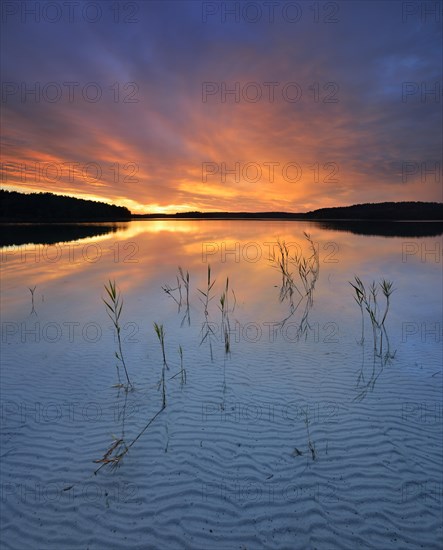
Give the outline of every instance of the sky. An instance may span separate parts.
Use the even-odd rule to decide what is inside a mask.
[[[1,187],[26,192],[46,191],[127,206],[134,213],[201,211],[283,211],[302,212],[324,207],[387,201],[442,201],[442,2],[364,1],[191,1],[2,1],[1,6],[1,108]]]

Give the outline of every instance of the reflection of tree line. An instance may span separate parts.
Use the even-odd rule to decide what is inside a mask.
[[[364,220],[330,220],[326,221],[312,221],[315,225],[322,229],[345,232],[360,235],[394,237],[407,237],[414,238],[439,236],[443,234],[443,221],[396,221]]]

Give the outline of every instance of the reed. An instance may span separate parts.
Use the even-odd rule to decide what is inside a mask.
[[[381,345],[380,354],[383,350],[383,335],[385,336],[387,345],[387,350],[385,354],[385,361],[389,361],[392,359],[394,359],[396,351],[392,353],[390,351],[390,344],[389,340],[388,333],[385,326],[385,321],[389,310],[390,304],[390,297],[394,290],[393,286],[393,282],[383,279],[380,285],[382,292],[385,297],[386,301],[385,310],[382,317],[381,322],[382,331],[381,336]]]
[[[275,267],[280,271],[282,279],[280,289],[280,293],[279,298],[281,303],[288,297],[291,306],[293,306],[293,302],[292,298],[295,289],[301,297],[302,295],[294,281],[292,273],[290,270],[290,257],[289,250],[285,242],[278,239],[277,244],[279,252],[279,256],[276,256],[274,250],[270,259],[274,267]]]
[[[31,294],[31,310],[30,315],[35,314],[33,315],[37,315],[35,308],[34,295],[36,288],[36,284],[33,288],[29,287],[28,288]]]
[[[310,234],[304,232],[304,235],[308,242],[311,250],[311,255],[304,261],[303,270],[303,275],[301,275],[304,282],[305,289],[308,295],[310,300],[313,301],[313,292],[317,281],[319,276],[320,267],[319,254],[318,249],[315,245],[311,238]]]
[[[229,355],[231,350],[230,343],[230,331],[229,308],[228,300],[229,288],[229,279],[227,276],[225,287],[220,297],[220,303],[219,308],[221,312],[221,327],[224,340],[224,344],[225,354]]]
[[[211,292],[215,283],[215,280],[211,280],[211,268],[208,264],[207,273],[207,282],[205,290],[198,289],[198,291],[201,295],[199,300],[203,303],[204,311],[205,321],[202,327],[202,337],[200,345],[207,339],[209,340],[209,344],[210,350],[211,361],[213,361],[213,354],[211,337],[214,336],[214,332],[209,322],[209,310],[208,310],[210,301],[214,298],[211,294]]]
[[[355,275],[355,283],[349,282],[354,289],[355,293],[354,299],[359,307],[361,314],[361,328],[362,326],[360,342],[361,346],[364,342],[364,312],[363,305],[367,302],[366,295],[366,290],[363,283],[359,277]]]
[[[117,290],[115,280],[113,281],[109,280],[108,285],[103,285],[109,297],[109,301],[106,301],[103,297],[102,299],[106,306],[107,313],[113,324],[116,332],[118,345],[118,351],[115,351],[115,356],[122,365],[126,376],[127,383],[125,387],[126,390],[133,389],[133,386],[130,380],[124,357],[122,348],[120,320],[123,304],[123,300],[120,294]],[[116,367],[120,384],[119,367],[117,362]]]
[[[187,378],[187,374],[185,368],[184,370],[183,361],[183,352],[182,347],[183,346],[179,345],[180,365],[181,383],[182,387],[185,383],[186,385]]]
[[[385,324],[386,319],[390,308],[390,297],[394,290],[392,281],[384,279],[377,285],[374,280],[367,290],[361,279],[355,275],[354,282],[348,282],[353,288],[355,293],[354,298],[360,309],[362,322],[362,330],[360,343],[364,343],[364,309],[369,317],[371,324],[373,336],[374,353],[381,357],[383,353],[383,337],[385,337],[387,344],[387,351],[385,355],[385,361],[392,358],[396,355],[391,353],[389,347],[389,340]],[[380,288],[385,299],[385,304],[383,312],[378,299]]]
[[[308,243],[310,251],[310,255],[304,255],[302,251],[291,253],[285,241],[277,240],[278,253],[273,252],[270,257],[271,265],[280,272],[282,279],[279,296],[280,303],[286,300],[289,302],[289,315],[279,323],[282,327],[292,316],[293,318],[303,301],[305,305],[297,331],[297,339],[306,334],[310,327],[308,319],[309,312],[313,304],[313,295],[316,283],[319,276],[319,255],[318,250],[309,234],[304,231],[304,236]]]
[[[211,269],[210,265],[208,265],[207,270],[207,285],[205,290],[198,289],[198,290],[204,298],[200,298],[200,299],[204,306],[204,312],[206,318],[209,314],[208,310],[209,302],[214,298],[210,296],[210,294],[212,289],[215,283],[215,280],[211,282]]]
[[[175,301],[178,307],[178,311],[179,313],[182,305],[181,283],[178,277],[176,277],[177,283],[177,287],[172,287],[168,284],[165,284],[165,285],[161,287],[163,291]],[[179,294],[179,296],[177,299],[174,293],[176,292],[177,290]]]
[[[186,308],[185,313],[181,322],[181,327],[187,319],[188,325],[190,325],[190,305],[189,298],[190,280],[190,276],[187,270],[186,274],[180,265],[178,268],[178,275],[176,275],[176,280],[177,286],[173,287],[168,284],[166,284],[160,288],[174,300],[177,305],[178,309],[178,313],[180,313],[183,303],[182,288],[184,285],[185,293],[185,304]]]
[[[175,378],[179,375],[181,376],[181,380],[180,381],[181,387],[186,384],[187,380],[187,374],[183,364],[183,350],[181,345],[179,345],[180,366],[180,371],[168,379],[171,380]]]
[[[311,438],[309,427],[309,420],[307,412],[305,410],[305,424],[307,432],[308,444],[308,449],[311,454],[311,457],[313,461],[315,461],[317,456],[316,451],[315,445]]]
[[[124,403],[123,407],[121,411],[119,409],[118,419],[121,420],[121,436],[119,437],[112,435],[113,442],[105,453],[102,459],[96,460],[93,462],[98,463],[102,463],[102,467],[107,464],[113,469],[120,465],[120,460],[116,459],[119,455],[123,456],[126,452],[127,448],[125,441],[125,427],[128,392],[125,392]]]
[[[163,325],[159,325],[154,322],[154,329],[156,333],[160,343],[162,351],[163,361],[161,380],[158,386],[162,388],[162,399],[163,409],[166,405],[166,394],[165,373],[165,369],[169,370],[166,359],[165,350],[165,335]]]
[[[186,320],[189,327],[191,323],[190,316],[190,307],[189,296],[190,280],[190,276],[187,270],[185,275],[180,265],[178,268],[181,281],[183,282],[186,292],[186,306],[185,313],[183,317],[181,322],[181,326],[183,326]]]
[[[187,270],[185,275],[180,265],[178,268],[180,278],[183,283],[185,287],[186,293],[186,304],[189,309],[189,294],[190,276],[188,271]]]
[[[394,290],[393,287],[393,283],[394,282],[383,279],[383,280],[380,284],[380,286],[382,290],[382,292],[386,299],[386,304],[384,313],[381,321],[381,325],[384,325],[388,312],[390,305],[390,297]]]
[[[161,378],[159,382],[158,388],[162,390],[162,397],[161,408],[150,419],[134,438],[128,443],[126,442],[125,431],[125,421],[127,393],[126,393],[125,404],[122,413],[122,432],[120,437],[113,436],[113,441],[102,457],[93,462],[101,464],[93,474],[97,474],[99,470],[105,466],[109,466],[113,469],[121,465],[123,459],[132,447],[146,431],[166,407],[167,403],[166,388],[166,378],[165,374],[169,367],[167,362],[165,344],[165,332],[163,324],[159,324],[154,321],[153,326],[161,347],[162,355],[162,360]],[[109,297],[109,302],[104,300],[108,310],[108,314],[113,321],[117,333],[119,345],[119,351],[116,355],[122,363],[127,374],[127,371],[121,347],[121,343],[120,334],[121,330],[119,321],[123,305],[123,301],[116,289],[115,282],[109,281],[109,285],[105,287]],[[187,376],[183,363],[183,350],[180,344],[179,348],[180,362],[180,371],[173,378],[179,374],[181,375],[181,384],[185,385]],[[186,277],[183,273],[184,278],[189,285],[189,273]],[[128,384],[132,386],[127,375]],[[165,452],[168,450],[166,444]],[[187,304],[188,302],[188,292],[187,294]]]
[[[113,470],[120,466],[123,459],[130,449],[146,431],[166,407],[165,403],[160,410],[152,417],[134,439],[128,444],[120,438],[113,437],[114,441],[101,459],[94,460],[93,462],[102,464],[94,472],[95,476],[102,467],[109,465]]]
[[[122,433],[121,437],[113,436],[113,442],[104,454],[102,458],[93,461],[99,463],[99,467],[93,474],[97,474],[100,469],[107,465],[114,469],[121,465],[123,459],[131,448],[146,431],[149,427],[166,407],[166,392],[165,371],[169,368],[167,364],[165,350],[165,332],[162,324],[158,324],[154,322],[154,329],[161,345],[163,360],[161,375],[161,379],[159,383],[159,389],[162,388],[162,406],[133,439],[128,445],[125,440],[125,423],[126,401],[123,412],[122,429]]]
[[[382,373],[384,368],[384,361],[380,357],[380,364],[376,364],[376,355],[373,356],[372,369],[366,382],[366,380],[363,372],[364,366],[364,350],[363,355],[362,364],[358,378],[356,387],[358,394],[354,397],[353,401],[361,401],[367,396],[368,392],[373,391],[376,383],[378,379]]]

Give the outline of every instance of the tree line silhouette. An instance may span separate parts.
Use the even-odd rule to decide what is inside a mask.
[[[443,203],[410,201],[406,202],[365,203],[350,206],[323,208],[304,213],[282,212],[204,212],[197,211],[171,214],[151,214],[135,215],[132,217],[141,218],[191,218],[214,219],[279,219],[322,220],[377,220],[392,221],[407,220],[411,221],[426,220],[443,220]]]
[[[51,193],[34,193],[26,194],[13,191],[0,190],[0,220],[5,221],[77,221],[109,221],[126,220],[131,218],[131,212],[125,207],[108,204],[96,201],[75,198],[67,196],[55,195]]]
[[[318,209],[307,213],[305,218],[326,219],[375,220],[443,220],[443,203],[431,202],[406,201],[404,202],[364,203],[345,207],[334,207]]]
[[[197,211],[172,214],[153,214],[133,215],[128,208],[91,200],[87,200],[66,196],[55,195],[51,193],[36,193],[26,194],[13,191],[0,190],[0,220],[5,221],[109,221],[127,220],[133,218],[190,218],[213,219],[286,219],[329,220],[443,220],[443,203],[410,201],[404,202],[363,203],[350,206],[323,208],[304,213],[282,212],[201,212]]]

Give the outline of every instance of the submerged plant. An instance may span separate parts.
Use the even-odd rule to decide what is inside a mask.
[[[165,374],[165,370],[169,368],[166,361],[165,350],[165,343],[164,339],[165,337],[163,325],[159,325],[154,322],[154,328],[158,338],[161,345],[162,352],[163,358],[163,362],[161,380],[159,385],[162,389],[162,397],[163,409],[166,405],[166,395]]]
[[[37,315],[35,308],[34,298],[34,294],[36,289],[36,284],[33,288],[29,287],[28,288],[31,294],[31,310],[30,315],[35,314],[33,315]]]
[[[165,409],[167,404],[166,395],[166,385],[165,372],[170,369],[166,361],[165,344],[165,333],[163,325],[154,322],[154,329],[161,345],[163,361],[160,384],[158,389],[162,388],[162,402],[161,407],[132,440],[126,444],[125,431],[125,423],[126,401],[122,413],[123,417],[122,422],[122,435],[119,437],[113,436],[113,442],[104,454],[102,458],[93,461],[102,465],[93,473],[97,473],[103,467],[108,465],[112,468],[116,468],[121,464],[122,460],[132,447],[161,413]],[[187,376],[183,363],[183,350],[180,344],[179,348],[180,362],[180,371],[169,379],[172,379],[181,374],[181,384],[185,385]],[[169,445],[166,444],[165,453]],[[168,429],[166,424],[166,431],[168,435]]]
[[[307,432],[308,444],[308,449],[311,454],[311,457],[314,462],[316,459],[316,450],[314,442],[312,442],[310,434],[309,425],[309,420],[307,412],[305,410],[305,424]]]
[[[188,271],[184,272],[180,265],[178,268],[178,275],[176,277],[177,287],[171,287],[168,283],[162,286],[163,291],[171,297],[176,303],[178,307],[178,312],[180,312],[183,304],[182,287],[182,282],[186,292],[185,296],[185,300],[186,309],[185,314],[182,320],[182,326],[187,319],[189,326],[190,324],[190,309],[189,296],[190,280],[190,276]]]
[[[390,303],[390,297],[394,289],[393,288],[393,282],[383,279],[383,280],[380,284],[380,286],[384,295],[386,299],[386,305],[384,313],[381,321],[381,325],[384,325],[385,320],[389,309]]]
[[[359,277],[355,275],[355,283],[349,282],[354,289],[355,293],[354,299],[358,305],[360,309],[361,313],[361,323],[362,327],[361,332],[360,344],[364,344],[364,311],[363,306],[367,301],[366,294],[366,290],[363,283]]]
[[[107,313],[111,320],[116,331],[118,346],[118,351],[115,352],[115,356],[122,365],[126,376],[127,383],[126,388],[127,390],[133,388],[132,384],[129,377],[122,349],[120,320],[123,304],[123,300],[117,290],[115,281],[109,280],[109,284],[104,286],[109,298],[109,302],[102,298],[107,308]],[[119,382],[120,382],[119,368],[118,363],[116,365]]]
[[[95,463],[101,463],[101,466],[93,473],[96,474],[102,468],[107,465],[114,469],[121,465],[123,459],[130,449],[138,440],[161,413],[165,409],[166,405],[164,404],[160,410],[152,417],[138,434],[128,445],[120,438],[113,437],[114,441],[102,458],[92,461]]]
[[[186,271],[186,276],[184,273],[181,267],[179,266],[178,268],[181,281],[182,281],[185,287],[186,293],[186,303],[188,309],[189,307],[189,290],[190,276],[188,271]]]
[[[212,344],[211,337],[215,335],[213,329],[209,321],[209,310],[208,312],[209,303],[214,297],[210,295],[216,280],[211,281],[211,270],[210,265],[208,265],[207,272],[207,285],[205,290],[197,289],[204,298],[200,297],[200,301],[201,301],[204,307],[204,311],[205,321],[202,327],[202,337],[200,345],[208,338],[209,342],[211,360],[213,360]]]
[[[189,327],[190,325],[190,310],[189,295],[190,277],[189,272],[184,273],[183,269],[179,265],[178,269],[180,278],[184,285],[186,293],[186,306],[185,313],[183,317],[181,323],[182,327],[186,319]]]
[[[178,307],[178,311],[180,311],[182,303],[181,286],[181,284],[177,276],[177,287],[171,287],[169,284],[165,284],[165,286],[162,286],[163,291],[167,294],[177,303]],[[177,299],[174,293],[176,292],[177,290],[179,294],[179,298]]]
[[[230,332],[229,309],[228,299],[229,283],[229,278],[227,277],[226,281],[225,288],[220,298],[220,303],[219,308],[221,312],[222,319],[221,320],[221,328],[224,340],[224,344],[225,354],[229,355],[231,350],[230,343]]]
[[[186,384],[187,379],[187,375],[186,370],[183,365],[183,350],[181,345],[179,345],[180,366],[180,371],[170,378],[170,380],[174,379],[175,378],[179,375],[181,376],[180,382],[182,387]]]
[[[185,383],[186,385],[187,376],[185,368],[184,370],[183,361],[183,350],[181,345],[179,345],[180,365],[181,383],[182,387]]]
[[[315,461],[317,458],[317,452],[315,444],[311,437],[309,426],[310,422],[307,409],[301,411],[304,415],[304,422],[306,430],[307,441],[308,455],[310,454],[312,461]],[[305,454],[295,446],[293,452],[291,453],[293,457],[303,456],[301,455]],[[327,453],[327,444],[326,446],[326,455]],[[307,457],[307,464],[309,461]]]
[[[354,401],[362,401],[370,391],[373,391],[376,383],[378,379],[382,373],[384,368],[384,361],[380,359],[380,363],[378,366],[376,363],[376,357],[374,353],[373,359],[372,368],[366,381],[364,374],[364,350],[363,353],[362,364],[361,366],[359,376],[358,374],[356,389],[359,393],[354,397]]]
[[[204,306],[204,312],[206,318],[209,314],[208,310],[209,302],[214,298],[210,296],[210,294],[212,289],[215,283],[215,280],[211,282],[211,269],[210,265],[208,265],[207,272],[207,285],[205,291],[198,289],[198,291],[202,294],[203,298],[204,299],[200,298],[200,299]]]
[[[318,250],[308,233],[304,232],[304,235],[308,242],[311,250],[311,255],[308,257],[301,256],[298,263],[298,267],[299,275],[302,281],[306,295],[311,303],[313,302],[313,291],[319,275],[319,255]]]
[[[282,326],[295,314],[303,301],[305,305],[297,331],[297,339],[306,334],[310,326],[308,320],[309,312],[313,304],[313,294],[319,274],[319,257],[318,250],[308,233],[304,232],[304,236],[308,242],[311,253],[309,256],[305,255],[299,250],[291,254],[285,241],[277,240],[278,252],[277,256],[274,251],[270,258],[271,264],[281,272],[282,279],[279,298],[281,302],[288,300],[290,313],[280,324]],[[294,300],[298,295],[298,301]]]
[[[373,335],[374,353],[379,356],[382,356],[383,350],[383,335],[387,343],[387,350],[385,356],[385,361],[393,358],[395,354],[391,354],[389,348],[389,340],[385,325],[390,305],[390,297],[393,291],[393,282],[384,279],[377,285],[374,280],[367,290],[363,282],[358,276],[354,276],[354,282],[348,282],[353,287],[355,294],[354,298],[360,309],[362,322],[362,331],[360,343],[364,343],[364,309],[367,313],[371,323]],[[386,301],[383,313],[381,315],[381,307],[378,300],[379,290],[381,289]]]

